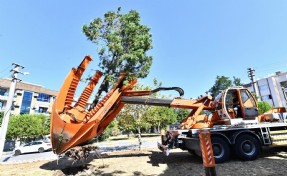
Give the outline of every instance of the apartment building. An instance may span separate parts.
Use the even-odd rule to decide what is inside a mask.
[[[281,73],[283,72],[277,72],[273,75],[271,75],[264,78],[258,79],[256,81],[255,85],[258,91],[259,95],[258,95],[260,100],[262,101],[266,101],[267,102],[274,107],[286,107],[287,109],[287,72]],[[251,83],[247,85],[244,85],[252,92],[254,92],[254,89]]]
[[[18,114],[22,114],[26,113],[30,114],[37,113],[47,113],[51,112],[52,104],[53,104],[58,93],[57,91],[52,90],[42,87],[42,86],[29,83],[22,82],[18,82],[16,86],[16,89],[14,97],[13,104],[11,108],[11,113],[16,115]],[[9,90],[11,82],[11,80],[7,79],[1,79],[0,77],[0,111],[5,111],[7,103]]]

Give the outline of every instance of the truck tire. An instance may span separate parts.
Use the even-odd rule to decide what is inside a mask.
[[[229,145],[223,138],[219,137],[211,137],[212,146],[213,150],[214,158],[216,163],[222,163],[230,159],[230,147]]]
[[[260,152],[260,142],[253,136],[246,134],[244,134],[240,136],[236,139],[235,146],[235,151],[238,158],[245,161],[251,160],[255,160],[258,156]]]

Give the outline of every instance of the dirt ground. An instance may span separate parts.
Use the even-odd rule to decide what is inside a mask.
[[[205,171],[202,162],[201,158],[192,155],[187,152],[179,150],[173,150],[168,157],[163,155],[161,152],[156,149],[149,149],[151,150],[137,151],[128,151],[114,152],[102,154],[102,158],[99,158],[95,155],[90,157],[85,161],[79,161],[72,164],[72,160],[63,159],[59,160],[57,165],[57,160],[12,164],[0,164],[0,175],[55,175],[59,176],[66,175],[104,175],[108,176],[115,175],[124,175],[122,176],[134,175],[138,176],[143,175],[200,175],[205,175]],[[286,175],[287,169],[287,147],[265,149],[257,160],[253,161],[242,162],[235,158],[225,163],[216,165],[216,171],[217,175],[231,176],[246,175]]]

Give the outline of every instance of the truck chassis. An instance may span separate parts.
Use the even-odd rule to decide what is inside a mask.
[[[229,160],[232,154],[235,154],[239,159],[244,160],[252,160],[256,159],[262,150],[262,146],[274,147],[287,145],[287,127],[286,123],[282,122],[278,122],[274,123],[267,122],[265,123],[252,124],[236,125],[216,125],[211,128],[205,128],[205,130],[209,130],[211,135],[211,139],[213,150],[214,156],[216,163],[221,163]],[[187,150],[191,153],[201,156],[201,152],[199,136],[199,131],[204,129],[193,129],[187,130],[175,129],[171,129],[167,134],[162,136],[163,144],[167,144],[169,149],[174,148],[180,148],[183,150]]]

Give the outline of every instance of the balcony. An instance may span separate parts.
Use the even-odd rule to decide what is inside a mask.
[[[36,109],[38,109],[40,107],[44,107],[49,108],[50,107],[50,103],[48,102],[43,102],[37,101],[33,108]]]
[[[1,95],[0,96],[0,100],[2,100],[7,101],[8,99],[8,94],[7,96],[3,95],[5,96]]]
[[[4,101],[8,101],[8,97],[10,96],[7,95],[0,95],[0,100]],[[15,94],[13,101],[16,101],[17,96]]]

